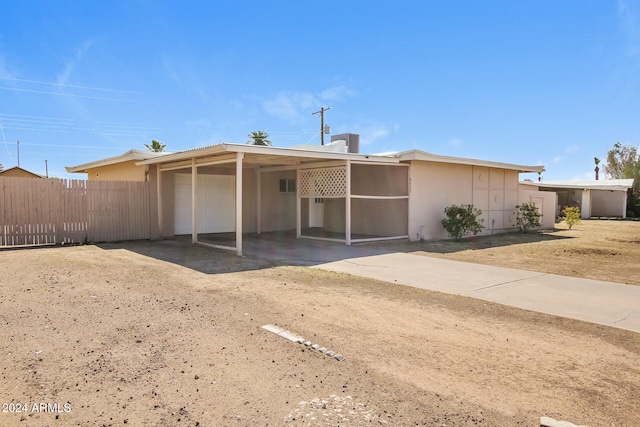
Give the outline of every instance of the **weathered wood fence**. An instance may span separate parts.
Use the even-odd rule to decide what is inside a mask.
[[[149,223],[149,187],[147,182],[97,181],[0,177],[0,247],[17,246],[24,246],[148,239],[150,234]]]

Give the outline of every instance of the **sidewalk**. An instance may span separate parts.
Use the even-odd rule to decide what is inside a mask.
[[[441,259],[403,253],[384,254],[339,260],[310,267],[346,273],[419,288],[471,297],[520,308],[619,328],[640,333],[640,287],[622,284],[482,265]]]

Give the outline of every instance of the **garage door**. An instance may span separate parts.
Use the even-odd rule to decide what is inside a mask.
[[[198,175],[197,192],[197,202],[198,216],[197,233],[212,233],[231,232],[235,231],[235,176],[227,175],[204,175]],[[175,174],[174,188],[175,192],[175,235],[191,234],[192,193],[191,180],[191,174]]]

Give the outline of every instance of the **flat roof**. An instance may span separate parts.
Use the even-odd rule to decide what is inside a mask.
[[[189,159],[198,157],[220,155],[226,153],[242,153],[255,155],[249,160],[254,160],[258,163],[260,158],[268,159],[270,155],[273,163],[286,163],[286,158],[330,160],[348,160],[378,162],[393,163],[398,163],[399,161],[395,156],[384,156],[368,155],[356,153],[344,153],[332,151],[314,150],[299,148],[283,148],[268,146],[262,146],[246,144],[224,143],[219,144],[177,152],[158,158],[149,159],[136,163],[140,165],[154,164],[171,162]]]
[[[283,157],[290,157],[309,159],[334,160],[350,160],[375,163],[396,163],[408,161],[426,161],[455,164],[460,164],[516,170],[520,172],[544,172],[544,166],[530,166],[482,160],[437,155],[417,150],[412,150],[396,153],[371,154],[351,153],[346,153],[298,148],[280,148],[268,146],[261,146],[242,144],[223,143],[215,145],[178,152],[158,158],[149,159],[136,163],[140,165],[164,163],[189,159],[197,157],[220,155],[226,153],[246,153],[255,155],[248,161],[258,163],[263,159],[269,159],[268,155],[277,157],[271,159],[273,164],[284,163]]]
[[[539,182],[527,181],[521,181],[520,184],[535,186],[545,188],[556,188],[579,189],[590,189],[613,190],[627,190],[633,186],[634,179],[614,179],[610,180],[570,180],[548,181]]]
[[[86,173],[87,169],[91,169],[134,160],[143,160],[168,155],[168,153],[162,152],[156,152],[132,149],[120,155],[95,161],[75,166],[66,166],[65,168],[68,173]]]
[[[476,159],[437,155],[416,149],[397,153],[397,155],[402,160],[415,160],[435,162],[459,164],[496,168],[512,170],[516,170],[519,172],[536,172],[540,173],[544,171],[544,166],[532,166],[499,162]]]

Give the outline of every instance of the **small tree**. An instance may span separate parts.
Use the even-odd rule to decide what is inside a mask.
[[[538,210],[534,202],[531,203],[524,203],[516,206],[517,210],[517,216],[516,218],[518,230],[526,234],[528,230],[541,226],[541,215]]]
[[[149,144],[144,144],[147,149],[153,152],[164,152],[164,147],[165,149],[166,145],[156,140],[152,140],[152,142],[149,146]]]
[[[569,227],[569,229],[571,229],[573,225],[578,224],[580,221],[580,211],[579,207],[570,207],[568,206],[563,209],[562,213],[564,214],[564,219],[565,221]]]
[[[268,133],[267,133],[263,131],[252,131],[251,133],[246,136],[252,140],[247,141],[247,144],[265,146],[272,146],[271,141],[267,139],[269,137]]]
[[[445,218],[440,221],[450,237],[457,241],[461,240],[461,238],[470,233],[476,234],[481,231],[484,227],[478,219],[482,212],[481,210],[476,208],[472,205],[451,205],[444,208]]]

